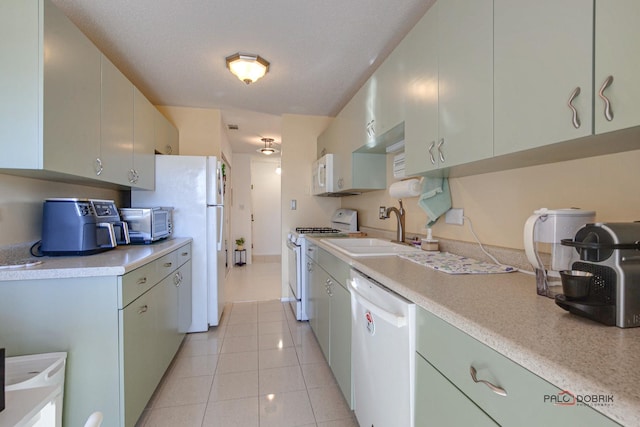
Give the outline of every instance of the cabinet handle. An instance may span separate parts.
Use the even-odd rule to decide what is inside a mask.
[[[477,374],[476,369],[472,366],[470,366],[470,374],[472,378],[472,380],[476,383],[482,383],[486,385],[492,391],[497,394],[505,397],[507,396],[507,392],[503,388],[496,386],[489,382],[485,380],[478,380],[476,374]]]
[[[430,158],[431,163],[434,165],[436,164],[436,161],[432,151],[435,146],[435,140],[431,142],[431,143],[428,150]]]
[[[441,148],[443,145],[445,141],[445,139],[443,138],[441,138],[437,146],[438,151],[441,164],[445,162],[445,158]]]
[[[167,154],[172,154],[172,147],[171,145],[167,145],[166,148]]]
[[[178,287],[181,285],[182,281],[182,276],[180,272],[176,272],[174,276],[174,284],[177,288]]]
[[[308,272],[312,272],[313,271],[312,264],[309,262],[307,262],[307,270]]]
[[[604,114],[607,121],[612,121],[614,117],[610,101],[604,94],[604,91],[612,84],[613,80],[613,76],[609,75],[604,81],[602,86],[599,91],[599,97],[603,100],[605,105]]]
[[[103,166],[102,162],[100,158],[96,158],[94,165],[94,169],[97,176],[100,176],[103,171]]]
[[[147,283],[147,277],[143,277],[139,279],[138,278],[137,284],[140,285]]]
[[[189,254],[189,252],[185,252],[181,253],[181,256],[188,256]]]
[[[139,307],[138,312],[138,314],[142,314],[148,311],[148,305],[144,305],[144,306]]]
[[[573,92],[572,92],[568,101],[568,107],[571,109],[572,113],[572,122],[573,126],[577,129],[581,126],[581,122],[577,111],[573,104],[574,99],[579,95],[581,91],[580,87],[576,87]]]
[[[134,169],[130,169],[128,175],[128,179],[131,184],[136,183],[137,181],[136,171]]]
[[[172,266],[172,263],[171,262],[167,262],[162,265],[167,268],[168,268]]]

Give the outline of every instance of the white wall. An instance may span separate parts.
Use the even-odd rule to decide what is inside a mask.
[[[220,156],[223,145],[221,110],[216,109],[192,108],[187,107],[165,106],[156,106],[165,116],[179,130],[179,154],[186,155],[201,155]],[[225,154],[230,155],[230,152]]]
[[[41,239],[42,215],[43,201],[48,198],[61,197],[96,198],[115,200],[118,206],[123,206],[124,193],[114,190],[81,185],[71,184],[0,174],[0,246],[36,241]]]
[[[471,219],[475,231],[482,242],[491,245],[523,250],[523,227],[528,216],[537,208],[546,207],[550,209],[572,207],[595,210],[597,221],[606,222],[640,220],[640,199],[637,195],[640,178],[640,150],[471,176],[450,179],[450,184],[453,207],[464,209],[464,214]],[[387,230],[395,230],[395,219],[383,221],[376,218],[378,206],[395,204],[386,191],[377,191],[341,199],[342,207],[358,208],[361,225]],[[446,224],[443,217],[432,228],[436,237],[472,242],[475,241],[466,222],[464,226]],[[404,200],[406,211],[406,233],[423,233],[427,215],[417,206],[417,197]]]
[[[318,226],[329,225],[331,216],[336,209],[340,207],[340,198],[318,197],[312,196],[310,191],[312,162],[317,159],[317,138],[332,121],[330,117],[296,115],[284,115],[282,123],[282,182],[281,189],[282,221],[281,240],[283,247],[283,254],[286,254],[285,241],[287,233],[292,229],[298,226]],[[287,270],[287,257],[283,255],[282,264],[282,287],[283,297],[288,297]],[[297,210],[290,210],[291,199],[297,201]]]
[[[252,231],[253,256],[281,255],[281,249],[281,176],[275,173],[280,159],[253,156],[251,160],[251,180],[252,188],[251,192],[254,217]]]

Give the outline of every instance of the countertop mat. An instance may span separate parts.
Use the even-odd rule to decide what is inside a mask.
[[[517,268],[511,266],[486,263],[475,259],[453,254],[446,252],[425,252],[419,253],[405,253],[397,255],[400,257],[430,268],[450,274],[484,274],[507,273],[517,271]]]

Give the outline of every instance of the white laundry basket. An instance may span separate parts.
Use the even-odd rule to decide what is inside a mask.
[[[65,372],[67,352],[49,353],[10,357],[6,358],[5,365],[5,390],[7,394],[6,415],[3,411],[3,416],[14,418],[12,422],[17,426],[50,427],[62,427],[62,416]],[[4,425],[4,421],[10,421],[0,419],[0,425]]]

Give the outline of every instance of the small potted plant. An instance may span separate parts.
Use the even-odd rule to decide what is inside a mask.
[[[235,241],[237,248],[237,250],[243,250],[244,248],[245,239],[242,237],[239,238],[235,240]]]

